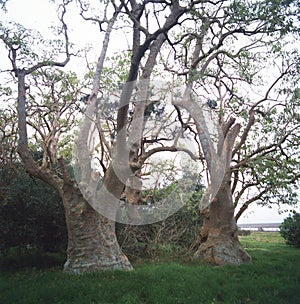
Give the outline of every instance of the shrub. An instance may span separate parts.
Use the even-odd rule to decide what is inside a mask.
[[[195,182],[194,189],[189,194],[189,198],[181,209],[169,217],[162,221],[153,224],[137,226],[127,225],[117,223],[116,230],[118,239],[123,251],[132,261],[143,257],[158,258],[168,258],[176,256],[181,256],[189,252],[198,236],[202,223],[202,218],[199,209],[199,205],[204,189],[199,176],[192,176]],[[155,192],[155,196],[151,198],[156,202],[166,197],[173,191],[182,191],[177,186],[176,181],[168,186]],[[143,194],[147,197],[147,191]]]
[[[251,230],[245,230],[239,229],[238,231],[238,235],[241,236],[247,236],[251,235]]]
[[[54,267],[58,267],[62,268],[63,265],[66,259],[65,255],[62,253],[46,253],[38,249],[29,249],[17,247],[9,249],[5,255],[0,255],[0,271],[17,271],[22,270],[28,268],[45,269]]]
[[[119,242],[124,252],[130,259],[135,260],[146,256],[151,258],[160,257],[170,257],[183,254],[188,252],[198,235],[202,222],[200,212],[199,212],[185,206],[168,218],[160,222],[148,225],[135,226],[120,224],[117,223],[116,228]]]
[[[57,192],[44,183],[29,176],[24,170],[21,164],[16,163],[14,169],[10,168],[1,168],[0,175],[0,251],[5,252],[11,247],[30,248],[39,248],[45,251],[53,252],[62,250],[66,248],[67,233],[62,202]]]
[[[300,213],[295,213],[284,220],[280,227],[280,232],[281,236],[285,239],[286,243],[293,246],[300,247]]]

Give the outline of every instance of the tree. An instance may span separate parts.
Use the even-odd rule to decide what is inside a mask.
[[[94,101],[87,110],[86,115],[87,119],[83,123],[77,144],[78,148],[76,156],[79,160],[78,184],[81,190],[93,207],[109,218],[115,220],[118,210],[122,209],[120,199],[124,193],[128,201],[129,212],[127,216],[131,224],[144,224],[162,219],[156,212],[147,219],[142,219],[141,214],[145,212],[147,218],[147,206],[139,210],[133,206],[142,201],[141,196],[142,178],[146,162],[154,154],[167,151],[172,152],[182,151],[190,155],[193,159],[198,159],[192,152],[185,148],[180,146],[178,141],[181,135],[183,128],[179,126],[179,130],[170,132],[169,136],[162,136],[164,124],[169,128],[166,119],[170,119],[169,114],[162,118],[162,125],[156,134],[149,134],[146,127],[151,115],[155,115],[155,111],[162,111],[157,108],[158,100],[166,98],[166,88],[159,90],[151,88],[149,80],[153,72],[161,47],[167,40],[166,33],[178,24],[178,19],[185,13],[185,8],[181,7],[178,2],[163,4],[149,11],[151,3],[138,4],[135,0],[127,4],[123,3],[125,13],[132,24],[132,47],[130,60],[124,86],[121,86],[118,96],[118,86],[114,85],[110,89],[106,87],[108,98],[116,97],[117,111],[113,117],[110,110],[104,109],[110,105],[105,98],[105,105],[99,104],[98,100]],[[103,174],[103,187],[99,190],[98,180],[94,178],[98,173],[92,170],[92,158],[88,156],[93,154],[97,149],[88,145],[94,140],[93,133],[96,128],[100,140],[100,154],[99,159]],[[144,27],[140,25],[140,20],[149,17],[154,18],[160,12],[167,15],[162,25],[157,21],[157,28],[150,34],[149,23]],[[106,138],[113,139],[109,142]],[[171,142],[171,146],[165,143]]]
[[[237,221],[242,213],[247,209],[249,205],[255,201],[262,205],[272,206],[276,203],[279,207],[283,204],[296,205],[298,201],[297,198],[297,184],[299,180],[299,156],[296,151],[299,147],[299,118],[297,113],[299,108],[299,89],[289,88],[290,83],[285,83],[282,88],[287,95],[282,97],[281,102],[276,103],[268,107],[261,106],[252,133],[250,133],[248,141],[244,147],[243,160],[236,163],[233,170],[240,167],[241,185],[237,192],[234,203],[236,207],[238,202],[251,189],[256,189],[252,196],[248,196],[244,201],[235,217]],[[254,138],[260,131],[263,135],[259,137],[259,145],[250,149],[251,144],[249,139]]]
[[[69,61],[71,57],[70,45],[65,17],[67,8],[71,1],[62,1],[58,8],[61,27],[58,33],[64,37],[64,44],[60,41],[47,41],[18,25],[14,28],[8,28],[1,25],[1,33],[0,37],[8,52],[8,57],[12,66],[12,72],[17,80],[18,86],[18,121],[19,137],[18,152],[28,173],[37,178],[42,180],[55,188],[62,198],[66,214],[66,220],[68,231],[68,257],[64,267],[65,271],[76,273],[107,269],[123,269],[128,270],[132,268],[128,260],[123,254],[117,242],[113,223],[98,214],[85,200],[74,182],[70,177],[63,155],[59,153],[59,140],[63,134],[66,140],[67,133],[75,122],[73,112],[77,96],[75,75],[66,75],[61,72],[52,72],[53,67],[64,67]],[[29,122],[42,142],[42,158],[41,162],[36,161],[30,151],[27,128]],[[94,90],[90,98],[96,98],[98,91],[97,87],[105,56],[109,37],[109,27],[111,27],[118,12],[116,12],[112,19],[107,21],[108,26],[101,55],[98,64],[94,79]],[[45,94],[42,87],[37,83],[37,94],[30,94],[27,82],[29,78],[34,82],[42,81],[49,91],[49,95]],[[44,54],[37,53],[34,48],[38,43],[44,45]],[[28,120],[28,113],[31,109],[35,118],[34,122]],[[27,108],[26,100],[29,95],[32,103],[32,108]],[[60,61],[59,53],[65,54],[65,59]]]
[[[212,95],[217,98],[218,109],[211,109],[212,113],[217,117],[215,127],[218,131],[218,137],[203,131],[208,127],[203,118],[203,112],[188,94],[186,100],[176,104],[186,108],[193,114],[210,177],[210,188],[204,196],[203,207],[204,223],[195,247],[197,250],[195,255],[212,264],[237,264],[250,261],[250,257],[243,249],[238,241],[236,222],[234,218],[234,209],[245,192],[253,186],[258,189],[244,203],[236,218],[240,216],[249,204],[263,198],[266,193],[273,200],[281,189],[289,189],[289,183],[299,180],[297,168],[299,159],[294,150],[299,144],[296,134],[299,129],[299,122],[295,114],[295,110],[300,101],[294,97],[298,89],[292,79],[298,76],[296,53],[284,53],[284,38],[286,34],[294,31],[296,27],[294,18],[298,8],[292,3],[277,2],[272,4],[262,1],[248,3],[236,0],[228,5],[223,2],[219,6],[212,4],[202,8],[202,12],[194,16],[202,20],[202,29],[196,35],[194,31],[195,38],[180,44],[184,51],[177,50],[177,56],[183,58],[182,62],[187,62],[186,50],[191,48],[191,40],[194,41],[194,51],[190,65],[179,71],[189,78],[190,88],[202,99]],[[263,140],[255,141],[270,123],[270,116],[280,107],[281,117],[288,113],[289,120],[285,120],[284,127],[276,132],[273,124],[270,131],[274,136],[274,142],[270,140],[270,135]],[[265,54],[268,48],[274,55],[273,60],[280,58],[289,57],[290,62],[274,68],[276,74],[264,82],[268,84],[262,87],[263,76],[261,72],[265,64],[270,65],[270,59]],[[285,158],[286,173],[265,175],[259,165],[263,163],[273,167],[280,158]],[[258,96],[252,92],[254,86],[261,87]],[[233,44],[234,39],[243,36],[240,44]],[[245,170],[248,166],[254,168],[245,174]],[[170,64],[167,69],[177,73]],[[257,116],[263,128],[258,127]],[[271,184],[272,179],[277,179],[278,182]],[[232,196],[235,191],[235,203]],[[212,163],[219,163],[215,168]],[[281,14],[286,10],[288,14]],[[240,192],[236,190],[241,186]],[[287,110],[292,107],[292,111]]]
[[[293,246],[300,247],[300,214],[295,212],[294,214],[287,217],[281,225],[280,228],[280,232],[281,236],[285,239],[286,243]]]

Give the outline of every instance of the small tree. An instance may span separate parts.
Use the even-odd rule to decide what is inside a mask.
[[[294,213],[294,214],[287,217],[281,225],[280,228],[280,233],[281,235],[285,240],[288,245],[292,245],[296,247],[300,247],[300,213]]]

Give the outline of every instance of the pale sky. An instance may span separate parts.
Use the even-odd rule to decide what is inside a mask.
[[[7,5],[8,13],[6,14],[0,11],[0,20],[12,20],[19,23],[28,28],[36,28],[43,34],[49,34],[49,26],[57,23],[57,17],[54,5],[50,5],[48,0],[10,0]],[[82,21],[81,17],[75,13],[73,14],[68,14],[68,22],[73,25],[70,34],[70,39],[83,47],[87,45],[92,45],[95,50],[95,53],[91,53],[91,56],[98,55],[102,43],[102,39],[97,27]],[[272,209],[265,207],[260,207],[256,205],[251,205],[243,215],[239,221],[239,223],[259,223],[282,222],[282,220],[288,216],[289,212],[278,213],[278,206],[274,206]],[[111,51],[117,51],[122,45],[127,44],[126,35],[122,34],[113,34],[111,42]],[[68,69],[79,69],[78,62],[70,60],[72,62],[68,65]],[[281,206],[281,210],[289,210],[294,209],[289,206]],[[300,212],[300,202],[294,210]],[[96,61],[97,57],[91,60]]]

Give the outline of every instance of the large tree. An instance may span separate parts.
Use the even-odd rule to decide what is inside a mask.
[[[44,181],[55,188],[59,192],[64,204],[68,234],[67,260],[64,267],[65,271],[76,273],[87,271],[98,271],[108,269],[120,269],[129,270],[133,268],[126,257],[122,252],[116,239],[114,223],[98,214],[86,201],[68,172],[64,152],[64,146],[71,139],[70,134],[75,122],[76,103],[79,98],[78,93],[79,87],[75,75],[71,73],[66,74],[59,70],[54,71],[54,67],[65,67],[72,55],[65,16],[67,12],[67,8],[71,1],[63,1],[58,6],[60,25],[57,34],[62,36],[64,40],[44,40],[38,33],[27,30],[20,25],[8,26],[1,25],[1,33],[0,37],[6,48],[12,68],[11,73],[17,81],[17,92],[18,100],[17,104],[19,137],[18,152],[24,164],[26,171],[31,175]],[[111,28],[118,13],[118,9],[109,20],[104,21],[107,26],[102,50],[97,64],[91,96],[97,98],[99,79],[106,53]],[[30,125],[37,140],[36,145],[42,150],[41,159],[36,159],[31,151],[28,133],[28,125]],[[44,48],[41,53],[41,44]]]
[[[173,44],[178,56],[185,64],[181,66],[180,74],[186,75],[190,88],[185,99],[177,104],[189,110],[193,115],[210,178],[210,186],[202,201],[204,223],[195,247],[198,251],[194,255],[214,264],[239,264],[250,260],[249,256],[243,249],[238,241],[236,221],[252,202],[267,200],[269,204],[288,195],[290,203],[294,203],[295,189],[293,185],[299,178],[299,157],[295,152],[299,147],[298,133],[299,129],[299,118],[296,113],[299,102],[297,83],[299,76],[297,51],[285,45],[288,41],[286,35],[296,34],[292,37],[297,40],[297,15],[299,8],[296,3],[255,1],[247,3],[242,1],[222,1],[217,4],[205,4],[196,12],[191,12],[196,20],[202,19],[202,27],[196,32],[194,27],[192,32],[184,42],[174,40]],[[205,120],[203,106],[205,102],[210,110],[215,119],[214,125],[218,135],[207,132],[208,124]],[[171,71],[178,74],[173,62],[166,67]],[[242,205],[234,217],[235,209],[242,200]],[[194,52],[190,55],[191,61],[187,55],[192,47]],[[184,51],[177,48],[178,42]]]
[[[189,154],[192,158],[196,158],[193,153],[177,144],[180,131],[163,140],[162,130],[171,129],[167,124],[165,128],[162,128],[167,119],[163,118],[158,134],[149,134],[149,130],[146,126],[150,117],[158,109],[155,109],[158,100],[163,99],[165,88],[157,95],[157,88],[153,88],[150,81],[162,47],[168,40],[167,33],[180,24],[179,19],[183,16],[188,7],[181,7],[179,2],[165,3],[146,2],[140,3],[133,1],[126,3],[122,1],[123,7],[122,13],[130,24],[132,39],[128,69],[125,74],[125,84],[121,88],[117,101],[112,103],[117,105],[115,117],[110,109],[110,116],[106,116],[106,112],[98,99],[94,101],[87,110],[86,117],[81,129],[81,133],[77,142],[77,156],[79,160],[79,186],[85,196],[97,210],[105,214],[110,218],[114,220],[121,208],[120,199],[124,194],[129,204],[129,222],[133,224],[143,224],[159,220],[159,216],[148,220],[142,219],[133,205],[142,201],[141,196],[142,179],[145,162],[155,153],[167,151],[175,152],[183,151]],[[99,133],[101,156],[100,163],[103,173],[103,187],[99,189],[91,163],[91,149],[90,145],[91,132],[96,124]],[[111,98],[116,98],[118,87],[108,83],[102,97],[102,101]],[[111,141],[105,139],[109,130]],[[98,122],[104,119],[104,125]],[[161,15],[165,17],[160,21]],[[157,98],[151,98],[153,94]],[[140,209],[141,213],[146,209]],[[109,92],[108,86],[112,87]],[[169,141],[168,145],[164,144]]]

